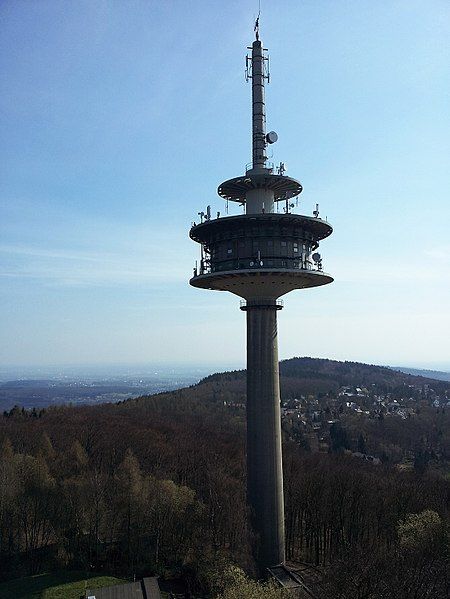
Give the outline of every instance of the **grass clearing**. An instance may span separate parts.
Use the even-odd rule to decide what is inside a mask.
[[[126,580],[109,576],[97,575],[93,575],[87,579],[85,572],[73,571],[65,572],[63,571],[50,574],[45,574],[18,579],[0,583],[0,595],[1,599],[79,599],[84,596],[85,588],[99,588],[116,584],[127,582]]]

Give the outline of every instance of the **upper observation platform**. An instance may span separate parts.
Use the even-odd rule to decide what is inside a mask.
[[[201,259],[190,282],[194,286],[206,289],[229,291],[246,299],[265,297],[277,298],[292,290],[319,286],[329,283],[334,279],[323,271],[321,255],[315,252],[320,241],[332,233],[332,226],[322,219],[296,214],[260,213],[262,214],[248,214],[207,220],[199,224],[194,224],[190,231],[190,237],[201,244]]]
[[[244,176],[230,179],[220,184],[218,188],[218,193],[223,199],[243,203],[247,201],[248,192],[256,190],[273,191],[273,201],[280,201],[290,199],[299,195],[303,189],[301,183],[295,179],[288,176],[271,173],[268,168],[266,172],[253,173],[249,172]]]
[[[310,241],[315,244],[329,236],[333,232],[333,228],[328,222],[316,217],[292,213],[262,213],[258,214],[251,214],[237,215],[206,220],[202,223],[193,225],[189,234],[194,241],[209,245],[218,241],[249,237],[250,238],[295,238],[299,241]]]

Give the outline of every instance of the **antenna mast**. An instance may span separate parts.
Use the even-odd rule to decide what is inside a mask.
[[[252,161],[253,170],[258,169],[266,169],[267,156],[266,151],[267,144],[266,135],[265,87],[265,80],[269,81],[268,62],[268,57],[264,55],[265,50],[259,36],[259,21],[260,17],[259,13],[254,26],[255,36],[256,38],[251,47],[252,53],[251,57],[247,56],[247,79],[252,79]]]

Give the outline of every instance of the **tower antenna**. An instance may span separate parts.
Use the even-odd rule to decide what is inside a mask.
[[[259,0],[259,4],[258,15],[255,21],[254,30],[257,42],[258,40],[259,42],[259,22],[261,11],[261,0]]]

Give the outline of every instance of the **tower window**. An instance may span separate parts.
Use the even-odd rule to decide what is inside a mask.
[[[233,253],[233,249],[232,248],[228,248],[227,250],[227,254],[229,255]]]

